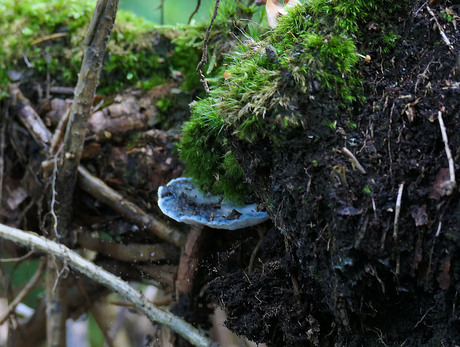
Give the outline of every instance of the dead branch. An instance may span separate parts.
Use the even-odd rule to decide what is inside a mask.
[[[177,247],[169,244],[137,244],[133,243],[125,244],[103,240],[98,238],[92,237],[83,232],[77,234],[77,241],[79,245],[87,249],[95,251],[100,254],[105,255],[118,260],[130,262],[144,262],[164,260],[166,259],[171,261],[178,260],[179,256]]]
[[[40,279],[43,272],[45,268],[46,262],[44,257],[40,263],[36,271],[32,277],[20,292],[8,306],[7,310],[0,317],[0,325],[2,325],[8,317],[14,310],[18,304],[22,302],[36,285]]]
[[[20,262],[30,257],[34,253],[33,249],[26,254],[22,256],[13,258],[8,258],[0,259],[0,263],[6,263],[13,262],[15,263]]]
[[[4,162],[5,140],[5,136],[7,124],[7,121],[9,117],[8,109],[9,109],[9,98],[4,98],[3,102],[0,102],[0,104],[2,115],[0,123],[0,208],[3,200],[3,194],[2,196],[3,190],[4,168]]]
[[[200,7],[201,3],[201,0],[197,0],[197,4],[196,7],[190,16],[188,20],[188,23],[186,24],[190,25],[191,22],[193,17],[198,11]]]
[[[21,122],[31,135],[34,139],[41,147],[46,149],[48,145],[51,138],[51,134],[44,124],[42,120],[32,107],[29,100],[25,97],[24,97],[17,84],[11,84],[9,87],[9,91],[12,99],[12,103],[15,107],[15,112]]]
[[[87,123],[93,102],[102,66],[105,51],[115,19],[118,7],[118,0],[99,0],[96,6],[94,14],[84,41],[86,45],[85,52],[77,84],[75,88],[71,112],[67,126],[61,158],[61,163],[56,181],[57,199],[56,214],[59,220],[58,233],[59,237],[64,237],[71,218],[73,192],[76,181],[78,168],[83,150],[87,127]]]
[[[72,217],[73,194],[77,178],[77,172],[84,146],[88,119],[95,95],[107,44],[114,24],[118,7],[118,0],[98,0],[89,28],[84,40],[86,46],[82,64],[78,77],[78,81],[74,91],[74,97],[65,135],[63,147],[60,157],[60,164],[53,181],[55,188],[52,193],[55,198],[55,203],[51,211],[55,218],[55,224],[50,229],[51,238],[67,242],[70,240],[68,230]],[[46,285],[47,309],[47,342],[49,346],[60,346],[65,344],[66,333],[67,303],[65,303],[66,281],[61,278],[61,274],[66,271],[66,266],[50,258],[48,262],[48,268]]]
[[[199,253],[201,250],[202,242],[203,226],[192,226],[188,234],[186,243],[182,250],[176,281],[176,296],[179,300],[181,294],[186,295],[190,293],[193,285],[193,279],[198,266],[198,262],[200,258]]]
[[[103,202],[115,210],[123,216],[141,228],[147,230],[156,236],[162,239],[181,247],[185,242],[185,235],[177,229],[158,220],[148,214],[134,203],[121,196],[120,194],[108,186],[101,180],[90,174],[81,164],[78,168],[79,178],[77,182],[81,188],[97,199]],[[47,139],[51,139],[52,135],[43,122],[34,124],[40,124],[35,126],[26,123],[34,119],[39,117],[34,109],[30,108],[33,117],[27,117],[22,121],[26,122],[25,126],[31,133],[34,138],[43,133]],[[11,85],[15,94],[26,100],[26,104],[31,104],[22,94],[17,86]],[[17,104],[17,108],[19,115],[22,111]],[[153,130],[147,134],[156,134]]]
[[[162,239],[181,247],[185,242],[185,235],[176,229],[169,226],[165,223],[144,212],[143,210],[133,203],[127,200],[120,194],[109,187],[101,180],[93,176],[83,167],[79,166],[78,170],[79,176],[78,180],[80,187],[100,201],[106,204],[125,217],[132,221],[143,229],[147,230],[156,236]]]
[[[140,293],[133,288],[126,282],[83,258],[75,252],[65,246],[33,233],[24,231],[1,224],[0,225],[0,237],[26,246],[55,257],[76,271],[85,275],[97,282],[109,288],[123,297],[130,302],[152,322],[161,324],[170,328],[195,346],[211,346],[211,341],[191,325],[169,312],[160,309],[155,306]]]

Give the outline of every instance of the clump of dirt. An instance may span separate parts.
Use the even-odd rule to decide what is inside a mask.
[[[244,169],[244,175],[264,204],[280,234],[277,242],[265,245],[264,253],[276,247],[271,256],[263,259],[260,268],[249,274],[239,271],[214,280],[210,292],[225,308],[229,316],[227,326],[239,334],[270,345],[355,345],[398,344],[415,345],[452,344],[460,339],[457,298],[460,267],[458,263],[460,207],[458,188],[452,189],[452,170],[458,170],[460,139],[456,126],[460,121],[459,47],[460,32],[445,13],[459,14],[459,6],[447,1],[429,8],[420,2],[414,3],[406,19],[396,21],[399,46],[393,55],[384,54],[361,66],[366,102],[363,108],[357,105],[352,120],[357,127],[350,127],[349,121],[338,118],[334,128],[320,122],[321,118],[332,119],[339,108],[322,95],[323,107],[317,109],[314,129],[296,130],[282,144],[234,142],[232,151]],[[449,164],[441,131],[442,121],[447,129],[448,142],[453,158]],[[344,146],[355,155],[366,172],[361,172],[345,153]],[[450,42],[450,47],[440,33],[439,27]],[[302,107],[312,107],[307,101]]]

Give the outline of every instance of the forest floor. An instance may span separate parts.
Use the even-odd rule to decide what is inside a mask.
[[[366,102],[354,107],[354,131],[338,118],[334,129],[320,123],[313,133],[293,137],[275,150],[271,144],[235,144],[235,156],[246,168],[245,177],[269,212],[271,220],[258,226],[236,231],[218,231],[205,228],[197,235],[191,256],[197,264],[192,286],[173,298],[173,311],[195,325],[204,328],[210,327],[209,316],[216,303],[226,311],[228,329],[253,341],[275,346],[337,346],[385,345],[424,346],[460,344],[460,314],[458,308],[460,285],[460,193],[454,183],[460,160],[460,35],[459,2],[441,1],[430,8],[418,1],[406,16],[398,19],[399,46],[392,57],[382,53],[361,66]],[[178,80],[172,80],[147,92],[130,89],[118,94],[90,117],[88,137],[81,162],[91,173],[153,215],[181,231],[188,229],[162,216],[156,204],[158,187],[181,175],[184,168],[175,150],[181,123],[189,114],[188,105],[193,97],[178,91]],[[152,234],[139,232],[139,228],[85,191],[77,189],[74,200],[75,246],[100,252],[94,261],[126,279],[140,281],[151,279],[161,283],[166,292],[173,293],[179,262],[178,250],[154,262],[136,258],[136,245],[159,242]],[[8,131],[4,134],[4,199],[7,203],[1,214],[2,222],[29,230],[39,230],[44,183],[35,176],[42,169],[43,151],[16,118],[25,104],[12,101],[9,113]],[[58,127],[60,116],[66,112],[70,97],[57,88],[50,99],[41,94],[49,82],[36,80],[19,84],[19,88],[50,130]],[[96,234],[125,245],[126,260],[112,255],[114,251],[91,235]],[[161,101],[172,100],[169,119],[161,115]],[[357,169],[344,151],[344,146],[354,153],[364,170]],[[255,157],[266,165],[250,171]],[[377,29],[369,23],[369,41]],[[316,135],[321,141],[310,141]]]

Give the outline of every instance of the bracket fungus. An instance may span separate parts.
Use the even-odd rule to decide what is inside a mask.
[[[228,201],[223,201],[223,197],[201,192],[193,183],[191,178],[181,177],[170,181],[167,185],[161,186],[158,190],[158,204],[161,210],[164,214],[177,221],[192,225],[202,225],[217,229],[221,229],[234,230],[252,226],[263,222],[269,219],[267,212],[257,211],[257,207],[255,203],[242,206],[236,206]]]

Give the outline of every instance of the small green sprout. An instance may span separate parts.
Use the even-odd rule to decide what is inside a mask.
[[[363,193],[366,195],[371,195],[372,192],[370,187],[366,185],[363,189]]]

